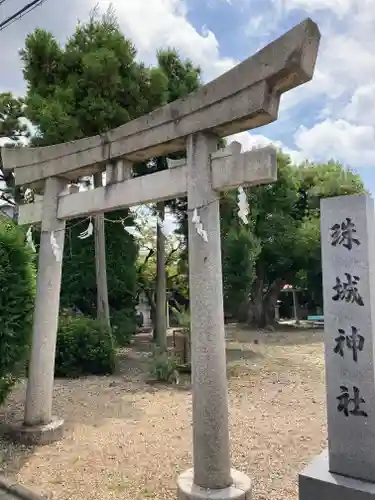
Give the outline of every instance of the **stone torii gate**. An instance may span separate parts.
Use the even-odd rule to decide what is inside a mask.
[[[62,262],[61,254],[64,242],[65,220],[149,202],[155,202],[187,195],[189,216],[189,273],[191,316],[194,468],[182,474],[178,480],[178,498],[250,499],[251,485],[248,477],[230,467],[228,412],[220,237],[219,192],[241,186],[273,182],[276,178],[276,153],[269,147],[241,154],[238,143],[224,151],[216,152],[218,138],[264,125],[277,119],[280,97],[282,93],[312,79],[320,38],[319,29],[309,18],[225,74],[189,95],[109,132],[105,137],[97,136],[43,148],[2,149],[4,169],[14,169],[16,185],[44,188],[43,200],[19,207],[19,224],[42,222],[32,344],[24,423],[20,432],[32,439],[61,430],[62,421],[51,416],[56,336],[59,308]],[[187,161],[171,161],[167,170],[131,179],[131,163],[182,150],[187,150]],[[63,194],[69,181],[104,170],[108,173],[109,184],[89,191]],[[193,212],[198,214],[207,238],[201,238],[192,217]]]

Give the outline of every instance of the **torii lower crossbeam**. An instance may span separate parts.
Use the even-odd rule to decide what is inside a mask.
[[[158,172],[87,191],[61,195],[58,203],[57,218],[62,220],[76,218],[102,212],[108,212],[131,206],[156,202],[186,196],[188,189],[188,167],[185,160],[177,162],[177,166],[164,171]],[[273,182],[276,178],[276,154],[274,149],[270,147],[256,149],[240,154],[241,147],[240,143],[232,143],[231,147],[212,156],[212,188],[216,191],[223,191],[245,185],[261,184]],[[38,201],[31,204],[21,205],[19,209],[19,224],[32,224],[42,221],[43,201]]]

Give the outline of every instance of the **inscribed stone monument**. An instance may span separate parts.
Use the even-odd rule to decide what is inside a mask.
[[[375,369],[374,365],[375,249],[375,221],[373,200],[368,196],[343,196],[321,200],[321,234],[324,304],[325,348],[327,399],[328,451],[319,456],[300,477],[300,500],[320,499],[326,500],[344,495],[351,499],[373,498],[375,492],[375,460]]]

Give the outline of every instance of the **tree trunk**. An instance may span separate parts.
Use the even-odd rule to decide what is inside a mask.
[[[258,285],[251,299],[248,306],[248,323],[253,326],[261,328],[265,326],[264,324],[263,305],[263,292],[258,290]]]
[[[264,278],[264,270],[262,266],[257,263],[256,268],[256,278],[254,286],[254,290],[251,298],[248,305],[248,323],[255,326],[259,327],[263,327],[263,300]]]
[[[106,263],[105,231],[105,226],[104,213],[94,215],[95,254],[96,279],[97,289],[97,317],[105,322],[110,329],[110,318],[108,294],[107,282]],[[94,173],[94,187],[102,187],[102,172]]]
[[[279,296],[282,283],[282,280],[276,279],[270,286],[264,298],[263,305],[264,326],[275,326],[276,324],[275,308]]]
[[[156,329],[155,335],[156,341],[161,349],[165,350],[167,346],[167,329],[166,306],[166,279],[165,262],[166,258],[165,253],[165,237],[161,229],[159,224],[157,224],[157,243],[156,266],[156,319],[155,323]],[[164,223],[165,217],[165,202],[161,202],[157,204],[157,212]]]
[[[279,279],[275,280],[268,288],[266,293],[264,293],[264,277],[265,273],[262,265],[257,265],[257,276],[254,288],[254,292],[248,306],[248,323],[253,326],[259,328],[273,327],[276,323],[275,316],[275,308],[278,298],[283,280]]]
[[[151,320],[153,327],[153,340],[156,341],[155,330],[156,332],[155,316],[156,318],[156,303],[154,299],[154,294],[152,290],[148,289],[144,289],[144,291],[147,297],[149,304],[151,308]]]

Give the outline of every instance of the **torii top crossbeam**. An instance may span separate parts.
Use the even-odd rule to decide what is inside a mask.
[[[282,93],[311,80],[314,70],[320,38],[320,33],[316,24],[308,18],[258,52],[216,79],[184,98],[177,100],[158,109],[108,132],[105,139],[99,135],[52,146],[37,148],[2,149],[3,166],[6,170],[15,169],[15,181],[17,185],[32,185],[49,177],[58,176],[71,180],[104,168],[104,164],[111,159],[125,157],[131,161],[144,161],[152,157],[186,149],[185,138],[190,134],[202,131],[210,131],[222,137],[269,123],[277,119],[280,97]]]

